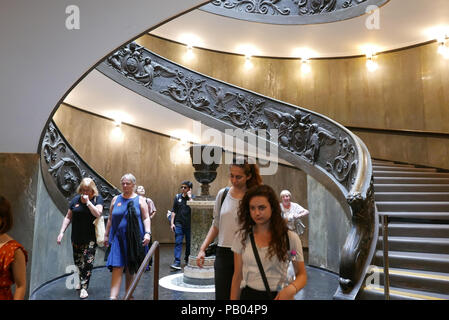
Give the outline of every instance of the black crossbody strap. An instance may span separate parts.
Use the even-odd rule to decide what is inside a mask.
[[[259,270],[261,274],[268,296],[271,300],[271,291],[269,287],[267,279],[262,265],[258,252],[255,242],[253,233],[252,232],[249,234],[250,238],[252,247],[257,264],[258,264]]]

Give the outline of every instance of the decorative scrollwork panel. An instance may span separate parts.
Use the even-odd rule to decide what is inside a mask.
[[[75,151],[71,147],[63,137],[53,122],[50,122],[46,130],[41,149],[41,164],[43,176],[50,195],[61,212],[65,214],[71,200],[76,194],[76,190],[82,179],[88,177],[93,179],[100,193],[104,200],[104,213],[107,215],[112,198],[121,192],[110,184],[87,165]]]
[[[381,6],[389,0],[214,0],[199,9],[213,13],[244,20],[268,23],[285,24],[302,24],[331,22],[356,17],[364,14],[367,7],[372,5]]]

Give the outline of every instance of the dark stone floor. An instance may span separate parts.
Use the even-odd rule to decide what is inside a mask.
[[[305,288],[298,293],[295,298],[298,300],[331,300],[338,286],[338,275],[311,266],[307,266],[308,282]],[[79,291],[72,289],[67,289],[66,282],[70,282],[68,276],[64,276],[48,283],[38,289],[31,295],[30,300],[79,300]],[[85,300],[107,300],[109,297],[111,274],[107,268],[103,267],[99,267],[94,269],[89,288],[89,297]],[[214,292],[189,292],[172,290],[159,286],[159,300],[214,300]],[[135,300],[146,300],[153,299],[153,270],[144,273],[134,293]],[[172,271],[169,266],[173,261],[173,245],[166,244],[162,244],[160,248],[160,279],[183,271]],[[120,298],[125,295],[123,278]]]

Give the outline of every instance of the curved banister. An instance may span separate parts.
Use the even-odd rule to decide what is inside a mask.
[[[213,0],[198,9],[211,13],[237,19],[265,23],[290,25],[306,25],[318,23],[328,23],[358,17],[372,10],[374,6],[378,8],[386,3],[389,0],[283,0]]]
[[[120,191],[89,166],[71,146],[67,141],[53,121],[50,121],[46,129],[41,145],[41,169],[46,188],[57,208],[64,214],[68,211],[70,200],[76,195],[76,189],[83,178],[88,177],[93,179],[100,193],[104,200],[104,206],[103,215],[107,218],[111,201],[114,196],[120,194]]]
[[[132,42],[118,50],[99,65],[97,70],[123,86],[159,104],[223,132],[227,129],[239,129],[257,134],[262,131],[276,129],[278,134],[276,143],[279,147],[279,156],[300,168],[320,182],[339,200],[351,220],[351,229],[341,252],[340,271],[340,287],[336,294],[340,298],[354,298],[360,287],[360,283],[366,271],[367,264],[371,261],[373,241],[377,234],[371,160],[368,150],[360,139],[340,124],[318,113],[273,99],[223,82],[185,68],[158,55]],[[274,142],[269,136],[265,141]]]

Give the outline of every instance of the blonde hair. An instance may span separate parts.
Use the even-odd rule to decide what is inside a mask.
[[[282,190],[280,194],[281,199],[282,197],[282,196],[286,195],[290,196],[291,199],[291,195],[290,191],[286,190]]]
[[[92,178],[83,178],[80,184],[76,190],[77,193],[80,194],[82,193],[80,191],[82,187],[88,188],[93,191],[94,195],[94,196],[98,196],[99,194],[98,190],[94,181]]]

